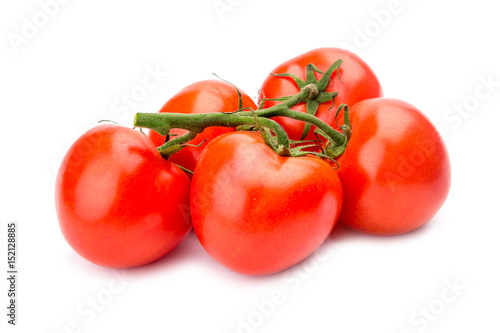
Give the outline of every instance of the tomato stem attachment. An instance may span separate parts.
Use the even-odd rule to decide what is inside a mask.
[[[339,70],[343,60],[339,59],[330,66],[326,72],[322,71],[313,64],[307,65],[306,75],[306,79],[305,81],[293,74],[284,73],[280,74],[275,74],[271,73],[271,75],[278,77],[289,77],[293,79],[298,88],[302,90],[307,86],[314,87],[310,92],[309,96],[306,102],[306,113],[314,116],[316,113],[320,104],[329,101],[334,101],[334,98],[337,97],[338,92],[325,92],[331,82],[331,77],[336,70],[338,79],[340,79]],[[305,139],[311,128],[311,122],[306,122],[301,138],[301,140]],[[316,73],[323,74],[319,81],[316,77]],[[280,101],[279,97],[278,99],[268,99],[275,101]]]

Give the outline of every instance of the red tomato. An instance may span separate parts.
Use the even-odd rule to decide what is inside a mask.
[[[335,119],[336,107],[346,103],[349,107],[365,99],[383,96],[381,85],[371,68],[360,58],[349,51],[337,48],[320,48],[305,53],[287,61],[275,68],[272,73],[277,74],[288,73],[297,75],[301,79],[306,80],[306,66],[312,63],[324,72],[338,59],[343,59],[339,73],[341,81],[338,79],[336,70],[331,77],[332,82],[326,91],[331,92],[337,91],[338,95],[335,99],[335,108],[331,109],[332,103],[326,103],[320,104],[315,115],[326,123],[335,128]],[[260,98],[275,98],[294,95],[298,93],[299,89],[293,79],[288,77],[277,77],[269,75],[261,86]],[[282,117],[274,118],[287,132],[292,140],[299,140],[304,129],[304,122]],[[306,113],[306,107],[303,102],[292,109]],[[266,101],[265,108],[278,104],[280,102]],[[314,126],[305,139],[314,139]],[[320,80],[321,74],[316,73],[316,78]]]
[[[236,88],[228,83],[218,80],[207,80],[194,83],[184,88],[171,98],[167,102],[159,112],[167,112],[193,114],[236,111],[238,108],[238,97]],[[198,158],[205,146],[214,138],[222,134],[229,132],[234,131],[234,128],[220,127],[209,127],[189,143],[196,146],[205,140],[207,141],[200,147],[187,147],[175,154],[168,160],[190,170],[194,170]],[[161,145],[165,142],[165,137],[153,131],[149,131],[149,137],[157,147]],[[242,96],[243,107],[250,107],[256,110],[256,105],[249,96],[240,91]],[[173,129],[170,133],[180,135],[185,134],[187,131],[179,129]]]
[[[71,247],[84,258],[98,265],[110,267],[129,267],[143,265],[158,259],[176,247],[188,233],[191,227],[189,217],[189,193],[190,181],[183,171],[161,157],[149,139],[144,135],[132,129],[110,125],[103,125],[90,130],[81,136],[71,147],[65,157],[59,170],[56,183],[55,198],[57,212],[62,233]]]
[[[450,163],[446,148],[438,132],[428,119],[417,109],[408,103],[398,100],[381,98],[362,101],[352,108],[350,115],[353,133],[344,153],[338,160],[340,166],[338,173],[343,185],[344,195],[344,204],[339,221],[351,227],[365,232],[382,235],[394,235],[408,232],[417,228],[428,222],[437,212],[444,203],[450,188]]]
[[[213,140],[205,149],[201,156],[193,177],[191,191],[191,213],[194,229],[204,249],[217,261],[236,272],[253,275],[269,274],[283,270],[299,262],[308,256],[324,241],[331,231],[338,217],[342,203],[342,191],[341,184],[335,172],[327,163],[316,157],[282,157],[273,152],[264,142],[260,134],[253,132],[233,132],[221,136]]]

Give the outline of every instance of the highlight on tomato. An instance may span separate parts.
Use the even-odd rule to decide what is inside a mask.
[[[55,195],[56,210],[62,234],[71,247],[81,256],[89,261],[101,266],[122,268],[144,265],[160,258],[173,249],[185,238],[192,226],[189,217],[189,196],[190,180],[182,170],[161,156],[147,136],[133,129],[112,125],[101,125],[90,130],[82,135],[71,147],[64,158],[57,176]]]
[[[415,107],[400,100],[384,98],[364,100],[353,106],[349,114],[352,132],[347,148],[338,160],[339,167],[338,174],[344,188],[344,204],[338,221],[352,228],[369,233],[381,235],[393,235],[405,233],[417,229],[432,219],[446,200],[450,187],[451,180],[450,161],[444,142],[436,129],[425,115]]]
[[[234,86],[226,82],[219,80],[204,80],[189,85],[181,90],[167,101],[159,111],[161,113],[175,113],[192,114],[226,112],[232,112],[242,108],[249,108],[256,109],[256,105],[249,96]],[[189,170],[193,171],[200,154],[208,142],[214,138],[222,134],[234,131],[234,128],[216,126],[207,128],[193,140],[188,143],[191,145],[184,148],[169,158],[171,162],[179,165]],[[157,132],[151,130],[148,135],[156,146],[160,146],[165,142],[166,136],[158,134]],[[182,129],[172,129],[170,136],[180,136],[188,132]]]

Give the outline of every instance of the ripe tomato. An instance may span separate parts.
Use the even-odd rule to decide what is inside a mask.
[[[327,163],[316,157],[282,157],[273,152],[264,142],[260,134],[253,132],[233,132],[221,136],[213,140],[205,149],[201,156],[193,177],[191,191],[191,213],[194,229],[203,247],[213,258],[232,270],[246,274],[257,275],[274,273],[292,266],[307,257],[324,241],[331,231],[339,215],[342,203],[342,191],[341,184],[335,172]]]
[[[148,138],[137,131],[127,128],[110,125],[103,125],[90,130],[81,136],[68,151],[59,170],[56,183],[55,200],[60,227],[65,238],[71,247],[84,258],[96,264],[109,267],[129,267],[143,265],[158,259],[177,246],[187,234],[191,228],[188,211],[190,181],[185,173],[173,164],[162,158]]]
[[[398,100],[381,98],[362,101],[351,109],[350,118],[353,132],[346,150],[337,161],[340,165],[338,173],[343,185],[344,195],[344,204],[339,221],[353,228],[373,234],[390,235],[405,233],[415,229],[428,222],[438,211],[446,199],[450,186],[450,163],[446,148],[438,132],[428,119],[417,109],[408,103]]]
[[[312,63],[324,72],[338,59],[343,59],[339,72],[341,82],[338,78],[336,70],[331,76],[332,82],[326,91],[331,92],[337,91],[338,95],[335,99],[335,106],[346,104],[350,107],[365,99],[383,96],[381,85],[371,68],[360,58],[349,51],[337,48],[320,48],[302,54],[283,63],[274,69],[271,73],[278,74],[286,73],[293,74],[306,81],[306,66]],[[291,77],[278,77],[270,75],[265,79],[260,92],[260,98],[276,98],[298,94],[299,88]],[[276,117],[275,119],[287,132],[292,140],[299,140],[304,129],[304,122],[282,117]],[[336,108],[330,109],[333,103],[321,103],[317,109],[316,116],[334,128]],[[303,102],[292,109],[306,113],[306,107]],[[274,101],[266,101],[264,107],[268,108],[279,103]],[[313,127],[306,139],[315,139]],[[320,78],[321,74],[316,73],[316,79]]]
[[[190,85],[184,88],[166,102],[159,112],[167,112],[192,114],[236,111],[238,108],[238,95],[235,87],[225,82],[218,80],[205,80]],[[196,146],[205,140],[207,141],[200,147],[187,147],[170,157],[170,161],[190,170],[194,170],[198,158],[205,146],[214,138],[222,134],[229,132],[234,131],[234,128],[220,127],[209,127],[189,143]],[[165,137],[151,130],[148,135],[156,146],[162,145],[165,141]],[[242,98],[243,107],[250,107],[256,110],[256,105],[249,96],[240,91]],[[187,131],[180,129],[172,129],[171,134],[184,135]]]

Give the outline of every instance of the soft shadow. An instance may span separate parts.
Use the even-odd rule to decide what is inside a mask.
[[[341,224],[337,224],[333,229],[329,236],[328,236],[327,240],[337,242],[345,241],[353,238],[357,238],[363,235],[363,234],[345,226]]]
[[[310,257],[306,258],[292,267],[275,273],[264,275],[247,275],[233,271],[217,262],[206,253],[193,230],[192,230],[179,246],[161,258],[151,263],[139,267],[127,268],[129,274],[137,275],[150,274],[155,271],[172,269],[187,262],[196,262],[212,271],[216,271],[222,278],[226,278],[243,283],[264,283],[280,279],[291,270],[298,265],[307,261]],[[350,228],[341,224],[337,224],[325,241],[325,245],[333,245],[351,241],[384,242],[400,241],[406,239],[414,237],[421,237],[431,229],[433,224],[440,223],[434,218],[430,222],[415,230],[401,235],[385,236],[367,234]],[[86,268],[92,270],[98,274],[104,274],[109,271],[109,268],[102,267],[89,263],[84,260]]]
[[[157,260],[148,264],[142,266],[129,268],[127,270],[132,274],[149,274],[149,272],[154,271],[169,269],[178,265],[191,261],[203,261],[208,256],[200,244],[196,235],[192,229],[184,240],[173,250]]]
[[[417,237],[422,237],[432,229],[434,224],[438,223],[434,217],[431,221],[425,224],[421,227],[409,232],[403,234],[393,235],[379,235],[371,234],[360,231],[353,229],[339,223],[333,230],[326,241],[336,243],[341,243],[347,241],[360,240],[364,240],[368,242],[395,242],[409,239]]]

